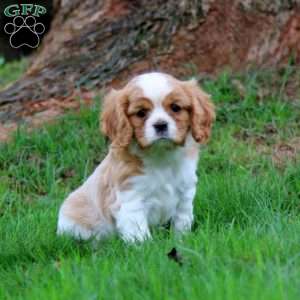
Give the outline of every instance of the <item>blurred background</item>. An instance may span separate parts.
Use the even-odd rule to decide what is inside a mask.
[[[276,75],[284,65],[294,70],[289,78],[288,93],[296,95],[299,78],[297,70],[300,58],[300,17],[299,0],[246,0],[166,0],[140,1],[118,0],[85,0],[19,1],[5,0],[0,2],[0,67],[2,71],[0,75],[0,119],[1,125],[10,121],[16,123],[23,122],[27,116],[55,107],[59,110],[76,105],[76,97],[87,103],[104,87],[112,86],[119,87],[132,76],[138,73],[153,70],[161,70],[182,78],[195,76],[199,79],[212,78],[225,71],[234,72],[247,72],[251,70],[267,69]],[[44,6],[47,12],[36,18],[36,22],[42,23],[46,28],[45,33],[37,36],[41,41],[38,47],[33,49],[25,45],[15,49],[10,44],[10,35],[4,32],[5,25],[12,22],[14,18],[5,16],[3,11],[10,5],[18,5],[21,12],[23,3]],[[31,29],[23,28],[15,33],[14,38],[29,42],[37,37]]]

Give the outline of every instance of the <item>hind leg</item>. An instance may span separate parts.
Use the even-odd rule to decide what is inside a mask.
[[[83,239],[85,240],[90,238],[94,235],[92,230],[82,225],[77,223],[69,217],[63,214],[65,213],[61,212],[60,211],[59,216],[57,230],[57,234],[60,235],[64,235],[64,234],[73,236],[77,239]]]
[[[85,194],[79,191],[75,191],[67,198],[61,207],[59,213],[58,223],[57,230],[57,234],[67,234],[79,239],[88,239],[98,234],[99,226],[101,222],[100,213],[90,200],[89,202]]]

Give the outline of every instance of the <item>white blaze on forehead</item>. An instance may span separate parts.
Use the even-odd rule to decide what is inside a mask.
[[[166,74],[155,72],[151,72],[153,73],[148,73],[141,75],[140,75],[135,79],[135,83],[138,87],[142,89],[143,91],[144,96],[157,103],[161,102],[172,90],[173,89],[169,80]]]

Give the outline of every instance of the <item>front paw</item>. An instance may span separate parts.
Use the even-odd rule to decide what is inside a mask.
[[[191,216],[183,216],[179,217],[176,217],[173,222],[175,231],[179,233],[183,233],[190,232],[191,230],[192,225],[193,221],[193,217]]]
[[[126,242],[131,243],[139,242],[143,242],[148,239],[151,239],[151,235],[149,230],[148,229],[144,230],[139,230],[141,229],[132,230],[127,231],[126,230],[121,232],[122,239]]]
[[[135,219],[130,219],[126,218],[124,219],[118,219],[117,222],[117,228],[123,240],[126,242],[134,243],[135,242],[142,242],[146,240],[147,239],[151,238],[150,230],[146,221],[144,218],[140,218],[139,220]]]

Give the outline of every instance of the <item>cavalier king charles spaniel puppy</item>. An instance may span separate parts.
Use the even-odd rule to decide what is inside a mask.
[[[68,234],[80,239],[88,239],[92,237],[99,239],[112,233],[116,232],[127,242],[142,241],[151,237],[150,227],[154,225],[164,224],[170,221],[175,231],[180,232],[190,231],[193,220],[193,200],[195,196],[197,181],[196,171],[200,144],[205,143],[209,138],[213,121],[215,117],[214,107],[208,94],[199,88],[195,80],[185,81],[180,81],[169,75],[162,73],[154,72],[140,75],[134,78],[123,88],[119,90],[113,90],[105,97],[101,117],[103,134],[111,141],[108,154],[87,180],[77,189],[70,194],[59,209],[58,234]]]

